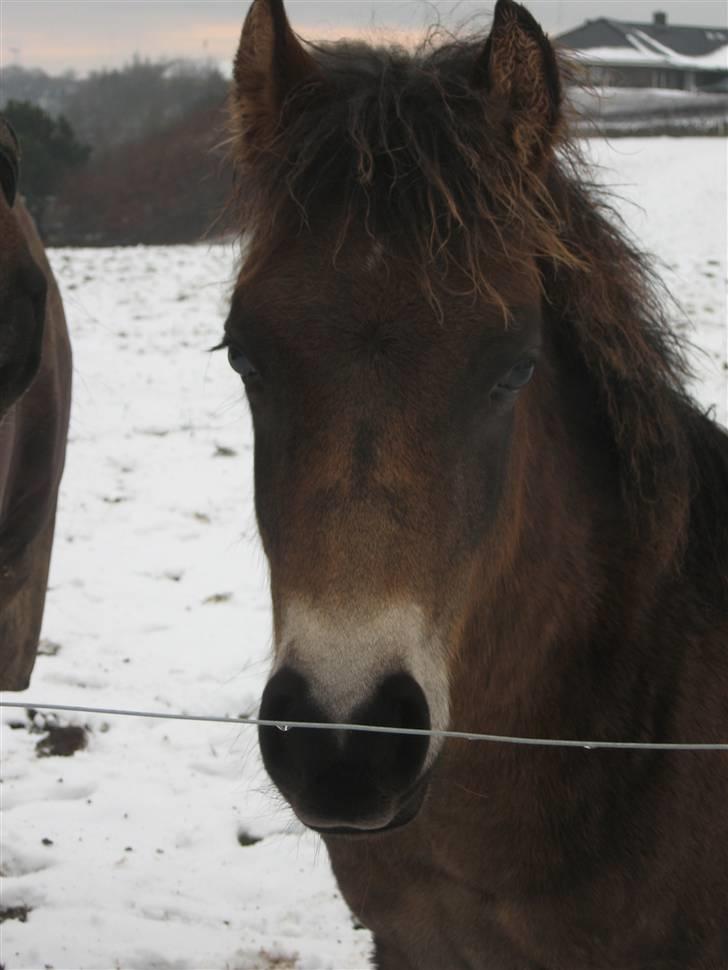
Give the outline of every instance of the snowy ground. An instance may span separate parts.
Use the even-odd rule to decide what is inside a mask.
[[[269,618],[264,564],[255,536],[251,499],[251,431],[239,387],[222,356],[204,353],[220,336],[234,253],[222,246],[54,252],[50,255],[64,292],[75,348],[75,402],[44,634],[47,641],[28,693],[2,698],[235,715],[254,712],[267,669]],[[7,709],[2,712],[2,908],[12,915],[2,923],[2,957],[7,970],[163,970],[250,970],[278,968],[351,970],[367,966],[369,934],[355,927],[335,888],[322,844],[298,825],[270,788],[259,761],[254,730],[239,727],[90,717],[64,719],[90,728],[87,748],[70,757],[36,757],[45,718]],[[658,139],[589,144],[607,179],[634,202],[621,206],[630,227],[664,262],[668,281],[695,325],[696,396],[728,422],[726,351],[726,140]]]

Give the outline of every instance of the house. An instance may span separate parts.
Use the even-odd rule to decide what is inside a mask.
[[[588,20],[580,27],[563,33],[555,38],[557,45],[571,53],[576,61],[584,64],[589,82],[597,86],[681,89],[689,91],[706,90],[724,91],[728,80],[728,28],[671,25],[664,12],[655,12],[651,23],[624,22],[608,18]]]

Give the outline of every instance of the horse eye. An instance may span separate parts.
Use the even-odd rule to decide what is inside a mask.
[[[530,382],[535,370],[535,363],[531,360],[524,360],[517,363],[506,376],[503,380],[498,383],[497,388],[511,391],[517,391]]]
[[[236,347],[229,345],[228,352],[228,360],[232,369],[238,373],[244,382],[260,376],[258,371],[246,355]]]

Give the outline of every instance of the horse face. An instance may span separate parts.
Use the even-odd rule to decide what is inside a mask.
[[[37,372],[40,362],[44,320],[47,283],[44,275],[32,258],[18,220],[27,217],[24,213],[20,215],[15,201],[18,172],[18,154],[17,143],[8,128],[0,120],[0,257],[0,417],[29,386]]]
[[[274,671],[264,693],[261,716],[275,720],[350,722],[398,727],[446,729],[450,722],[449,675],[474,572],[479,568],[502,509],[520,397],[524,395],[540,349],[540,316],[537,291],[516,307],[507,327],[498,309],[451,297],[443,306],[444,321],[437,318],[404,267],[381,273],[371,244],[362,240],[334,271],[330,256],[295,241],[255,278],[238,286],[227,328],[230,361],[244,379],[254,421],[256,505],[261,536],[270,564],[276,640]],[[261,729],[265,766],[304,822],[321,829],[380,828],[398,823],[415,811],[440,745],[437,739]]]
[[[455,209],[454,226],[419,264],[410,255],[397,218],[379,235],[366,205],[358,223],[340,217],[364,183],[377,193],[377,171],[384,171],[373,221],[385,215],[400,185],[428,184],[423,165],[433,169],[468,138],[464,122],[438,142],[418,110],[382,144],[346,161],[347,144],[356,148],[385,125],[400,125],[406,91],[383,110],[379,87],[368,102],[379,115],[350,120],[366,70],[343,82],[303,49],[288,25],[281,0],[255,0],[246,21],[235,65],[234,121],[252,204],[275,193],[272,171],[306,211],[306,229],[286,229],[283,210],[260,204],[252,245],[237,288],[225,333],[232,365],[245,382],[255,425],[256,516],[270,565],[275,633],[275,663],[260,709],[263,719],[376,724],[393,728],[442,730],[451,726],[451,682],[473,590],[498,572],[499,559],[509,554],[509,527],[519,516],[518,498],[509,487],[523,461],[528,438],[520,433],[541,340],[539,283],[534,259],[504,259],[513,220],[507,212],[477,269],[490,274],[510,319],[472,283],[476,271],[453,257],[435,293],[422,283],[421,265],[431,269],[482,199],[458,200],[442,186],[454,169],[446,163],[429,184],[431,206],[418,195],[408,210],[411,236],[429,238]],[[442,744],[435,737],[261,729],[263,760],[273,780],[305,823],[324,832],[369,832],[396,827],[416,815]],[[494,132],[493,165],[484,165],[484,180],[511,164],[537,184],[551,142],[558,92],[552,53],[539,28],[519,5],[499,0],[492,35],[452,99]],[[283,165],[303,166],[312,155],[317,159],[299,195]],[[441,88],[420,94],[430,110],[444,112]],[[472,182],[473,149],[462,154],[463,179]],[[414,152],[399,170],[397,152]],[[394,72],[407,87],[409,74],[399,66]],[[317,155],[326,135],[330,151]]]

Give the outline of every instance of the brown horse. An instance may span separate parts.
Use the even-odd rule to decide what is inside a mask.
[[[728,437],[687,398],[682,357],[666,321],[645,259],[624,238],[580,168],[563,119],[560,68],[549,41],[522,5],[499,0],[489,38],[425,44],[415,53],[350,44],[305,47],[291,31],[280,0],[254,0],[243,29],[232,99],[241,218],[248,245],[224,334],[230,362],[243,379],[254,421],[257,518],[271,573],[276,660],[262,700],[261,717],[605,741],[716,742],[728,740]],[[262,728],[260,742],[267,771],[301,820],[323,835],[341,889],[353,912],[373,931],[380,970],[678,970],[728,968],[728,760],[720,753],[525,748],[418,737]]]
[[[69,340],[60,295],[34,224],[21,200],[16,198],[20,150],[12,130],[0,119],[0,374],[0,690],[21,690],[27,687],[35,658],[45,599],[58,489],[63,468],[70,407],[71,361]]]

